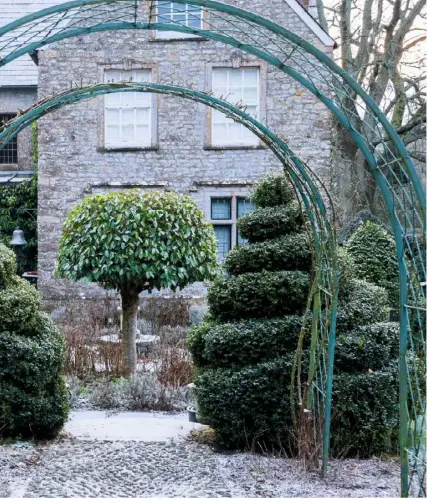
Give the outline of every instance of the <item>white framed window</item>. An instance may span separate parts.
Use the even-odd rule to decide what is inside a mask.
[[[260,110],[260,68],[256,67],[246,67],[244,68],[212,68],[212,90],[215,97],[222,98],[234,104],[240,103],[246,106],[246,113],[259,120]],[[260,143],[258,137],[251,132],[243,125],[233,121],[233,120],[217,110],[212,110],[212,124],[211,133],[213,146],[256,146]]]
[[[152,94],[144,92],[122,92],[118,93],[106,94],[104,98],[105,102],[104,125],[104,143],[106,148],[146,148],[152,146],[153,141],[152,126]],[[106,70],[104,74],[104,82],[120,82],[124,81],[141,82],[146,82],[151,81],[151,70]]]
[[[209,222],[213,225],[217,243],[217,254],[219,263],[223,263],[227,254],[235,245],[244,245],[247,241],[241,237],[237,228],[237,219],[252,211],[256,208],[255,204],[244,197],[232,196],[223,196],[219,195],[210,198],[210,209]]]
[[[203,10],[201,6],[196,6],[187,4],[183,4],[172,1],[158,0],[156,4],[156,22],[166,24],[175,24],[197,29],[202,29],[203,25]],[[192,38],[199,38],[198,35],[174,31],[156,31],[156,39],[169,39]]]

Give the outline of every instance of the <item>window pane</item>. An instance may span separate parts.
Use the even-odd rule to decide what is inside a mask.
[[[151,80],[151,71],[149,70],[143,70],[139,71],[133,72],[133,81],[136,82],[150,82]]]
[[[213,86],[218,87],[218,86],[222,86],[226,87],[227,85],[227,70],[225,69],[213,69]]]
[[[120,139],[120,126],[118,125],[108,125],[106,129],[106,137],[107,143],[114,143],[119,141]]]
[[[107,82],[117,82],[121,81],[121,75],[120,71],[107,70],[104,74],[104,81]]]
[[[159,1],[157,10],[158,16],[158,21],[162,23],[178,23],[187,26],[200,28],[202,23],[202,7],[198,6],[192,6],[175,2]]]
[[[122,112],[122,124],[125,125],[133,125],[135,122],[135,118],[134,109],[123,109]]]
[[[245,103],[250,104],[258,104],[258,89],[254,87],[248,87],[250,88],[245,88],[243,92],[243,99]]]
[[[247,106],[246,109],[246,113],[252,117],[258,117],[258,107],[256,106]]]
[[[252,69],[247,69],[243,70],[244,72],[244,85],[247,86],[258,86],[258,80],[259,70],[256,68]]]
[[[181,24],[186,25],[185,20],[186,22],[186,15],[183,13],[174,13],[172,17],[173,22]]]
[[[137,92],[139,93],[134,93],[134,101],[136,106],[143,107],[151,107],[152,93],[142,92]]]
[[[255,210],[256,206],[254,202],[252,202],[247,199],[239,198],[237,201],[237,218],[239,218]]]
[[[211,198],[211,220],[231,220],[231,198]]]
[[[111,93],[113,94],[109,94],[105,95],[105,103],[107,107],[116,107],[120,106],[121,100],[121,93]]]
[[[176,2],[172,2],[172,7],[175,13],[176,12],[182,12],[186,11],[187,4],[183,4]]]
[[[258,68],[242,69],[214,68],[212,73],[213,87],[213,92],[216,97],[221,97],[232,103],[242,103],[246,108],[246,112],[254,118],[258,118],[259,114],[259,99],[258,76],[259,72]],[[244,125],[234,123],[232,119],[227,119],[221,120],[218,114],[213,113],[213,131],[212,138],[213,144],[224,145],[257,145],[259,140],[255,135],[247,130]],[[220,125],[220,122],[227,124],[227,129]]]
[[[136,123],[139,125],[144,125],[148,124],[149,120],[149,110],[146,108],[138,108],[136,111]]]
[[[235,142],[238,142],[241,138],[241,132],[242,128],[241,124],[233,122],[228,125],[228,140]]]
[[[190,27],[195,28],[202,28],[202,19],[200,15],[194,14],[189,14],[188,17],[188,21],[187,25]]]
[[[227,139],[227,126],[224,122],[223,124],[214,124],[213,127],[213,141],[216,142],[226,141]]]
[[[252,132],[248,129],[244,127],[243,130],[243,139],[244,139],[246,143],[250,143],[256,145],[259,143],[259,138]]]
[[[106,96],[105,103],[105,140],[106,146],[113,147],[134,147],[149,146],[151,143],[151,128],[150,126],[152,94],[140,92],[122,92]],[[105,71],[105,80],[107,81],[112,77],[119,78],[120,80],[137,82],[150,81],[151,71],[147,70],[118,71]]]
[[[138,145],[141,146],[146,146],[150,145],[150,133],[149,126],[147,125],[138,125],[136,128],[136,132],[137,136],[136,140]]]
[[[212,115],[213,123],[226,123],[227,121],[227,117],[221,112],[217,110],[212,110]]]
[[[218,259],[221,263],[225,261],[224,260],[227,254],[231,249],[231,225],[214,225],[214,231],[216,236],[217,244],[217,253]]]
[[[246,199],[240,198],[237,201],[237,218],[239,218],[255,210],[256,209],[256,205],[252,202]],[[248,241],[248,240],[241,237],[241,236],[238,230],[237,239],[237,244],[239,245],[243,245],[249,242]]]
[[[125,144],[133,143],[134,141],[134,126],[132,125],[126,125],[122,126],[122,139]]]
[[[236,69],[234,69],[229,71],[229,85],[235,87],[241,88],[242,86],[242,70]]]
[[[0,164],[18,164],[18,149],[17,136],[16,136],[8,142],[0,152]],[[4,130],[4,125],[15,117],[15,115],[9,114],[0,114],[0,131]]]
[[[117,109],[110,109],[106,110],[106,121],[108,125],[119,125],[120,121],[120,111]]]
[[[134,107],[135,105],[135,94],[137,94],[138,93],[128,92],[123,92],[125,93],[121,93],[122,100],[121,105],[123,107]]]

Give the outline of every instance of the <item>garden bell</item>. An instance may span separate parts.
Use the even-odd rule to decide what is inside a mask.
[[[10,243],[11,245],[18,246],[22,246],[28,243],[27,242],[26,239],[25,241],[24,232],[18,228],[14,230],[11,242]]]

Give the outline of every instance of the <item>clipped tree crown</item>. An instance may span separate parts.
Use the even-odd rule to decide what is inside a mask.
[[[63,226],[56,272],[59,277],[75,280],[84,279],[121,290],[130,286],[140,290],[183,287],[192,282],[212,279],[216,272],[216,241],[212,226],[205,221],[203,213],[191,198],[173,192],[129,190],[88,197],[71,211]]]

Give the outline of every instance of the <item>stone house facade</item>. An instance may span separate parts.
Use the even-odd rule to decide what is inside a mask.
[[[79,294],[97,294],[97,289],[56,280],[53,273],[62,223],[70,210],[88,194],[131,187],[169,189],[188,194],[196,200],[215,227],[219,248],[219,260],[232,247],[241,241],[236,228],[236,218],[252,208],[246,198],[250,186],[264,173],[281,170],[281,165],[271,151],[241,126],[200,104],[177,97],[139,93],[125,93],[99,97],[63,108],[39,120],[39,198],[38,230],[39,250],[39,287],[46,300],[55,301]],[[247,111],[254,114],[325,178],[329,172],[330,142],[330,117],[327,109],[295,81],[253,56],[220,43],[200,38],[178,36],[172,32],[158,33],[142,30],[111,32],[81,36],[63,41],[38,51],[38,97],[51,95],[70,87],[70,83],[89,83],[130,79],[174,83],[223,96],[234,103],[241,100],[248,105]],[[307,9],[295,0],[227,0],[231,4],[252,11],[289,28],[331,56],[334,42],[318,25]],[[14,95],[2,86],[0,90],[0,106]],[[168,2],[160,1],[158,8],[161,16],[169,17]],[[190,10],[185,13],[189,22],[196,22],[200,13]],[[148,2],[142,2],[141,8],[148,8]],[[19,167],[25,167],[25,155]]]

